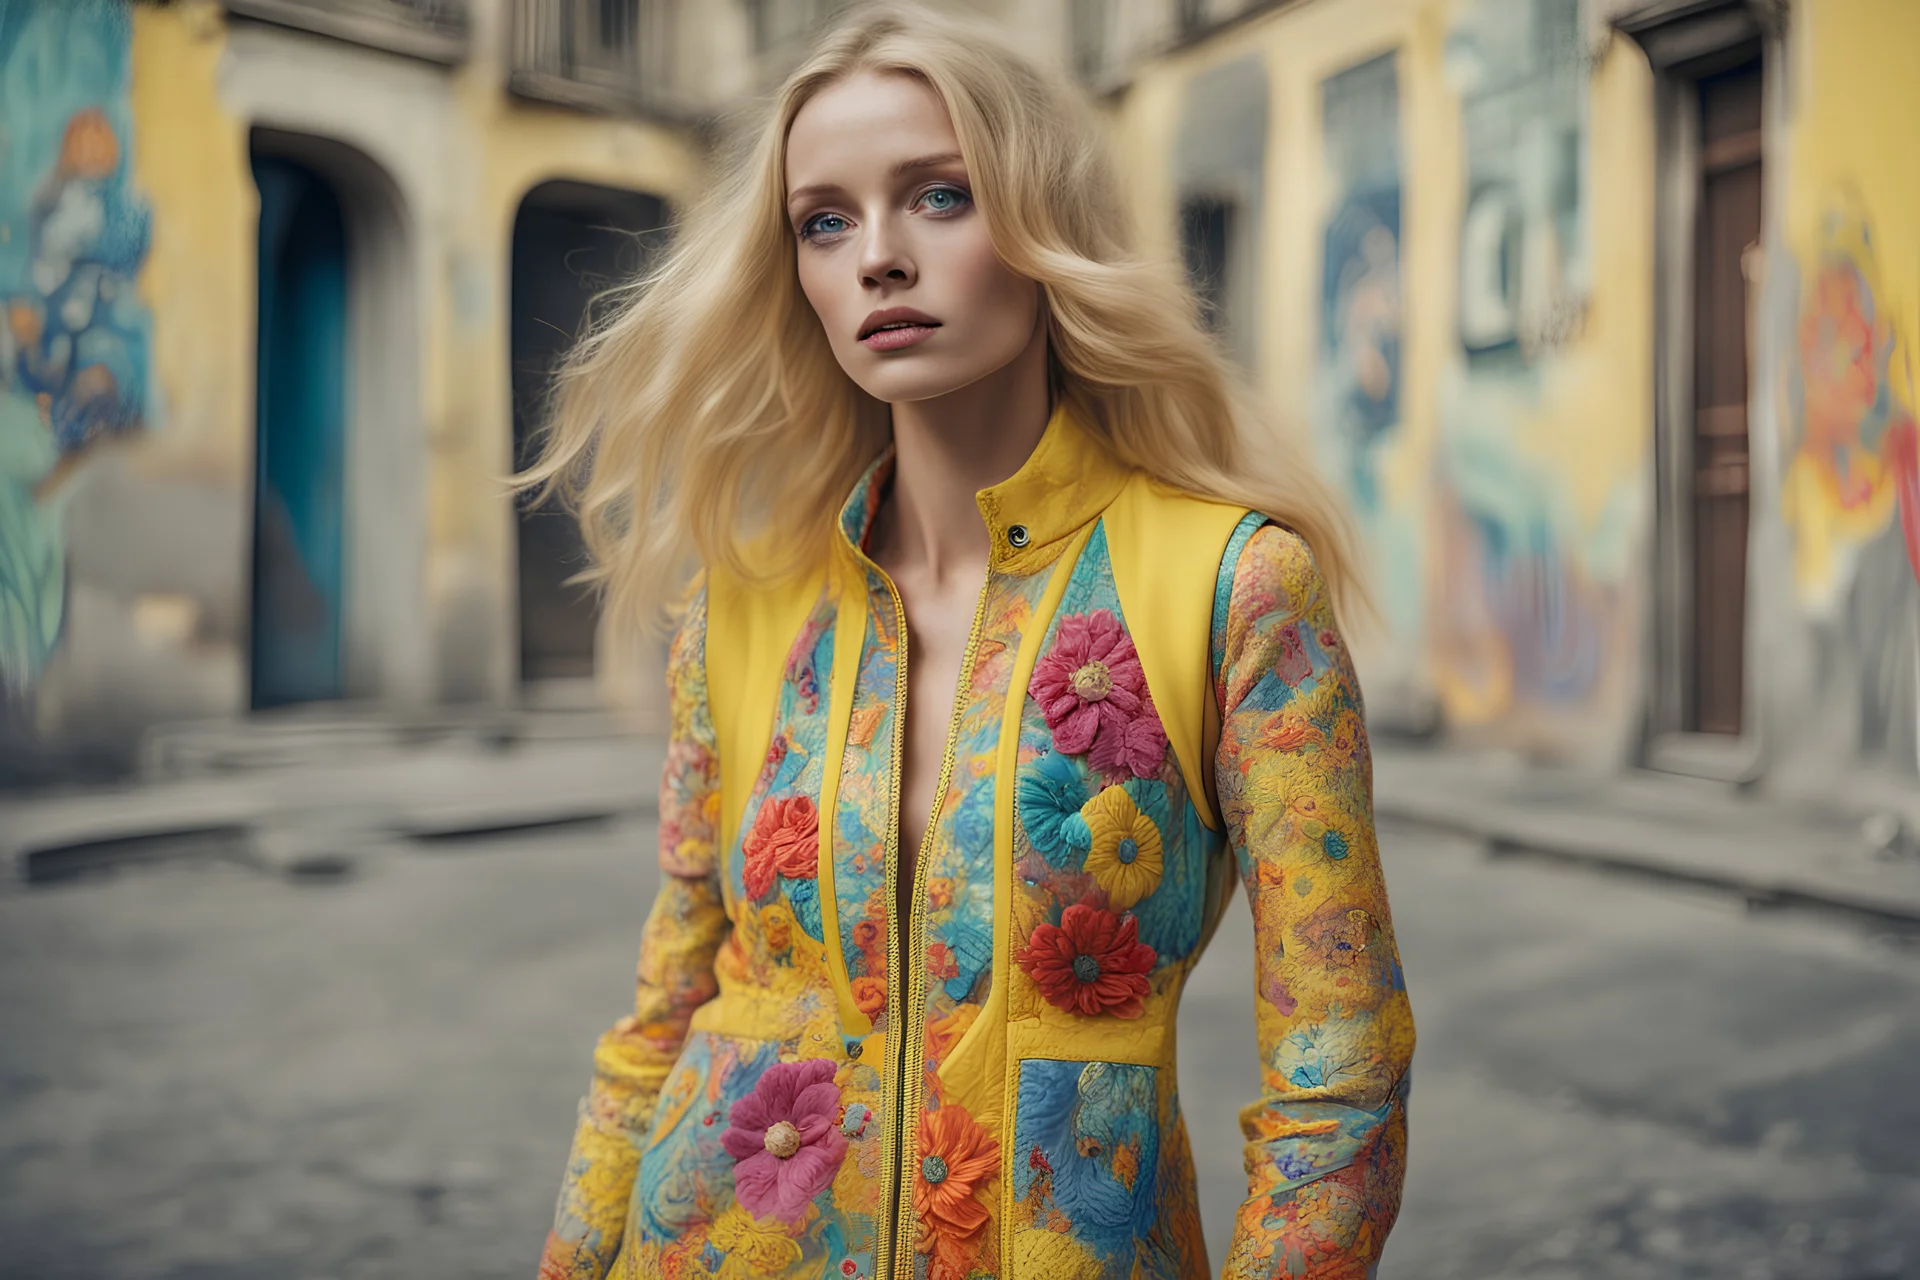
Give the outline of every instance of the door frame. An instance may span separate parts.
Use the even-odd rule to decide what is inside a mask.
[[[1755,638],[1764,592],[1759,527],[1769,504],[1760,500],[1760,489],[1774,481],[1758,438],[1773,425],[1765,406],[1766,355],[1749,328],[1749,512],[1741,732],[1735,736],[1687,730],[1693,616],[1693,434],[1695,407],[1696,242],[1700,197],[1699,79],[1759,57],[1763,76],[1761,245],[1763,258],[1781,260],[1775,183],[1784,129],[1782,74],[1787,8],[1785,0],[1654,0],[1614,19],[1614,28],[1640,45],[1652,68],[1656,134],[1654,293],[1654,525],[1645,644],[1640,766],[1732,783],[1751,784],[1765,771],[1765,738],[1759,689],[1762,655]]]
[[[389,172],[356,146],[320,134],[256,123],[249,132],[252,153],[296,160],[330,184],[343,212],[347,239],[347,361],[351,374],[347,387],[342,506],[341,693],[344,698],[416,706],[434,697],[433,665],[426,600],[427,514],[427,448],[421,396],[421,346],[413,236],[404,196]]]

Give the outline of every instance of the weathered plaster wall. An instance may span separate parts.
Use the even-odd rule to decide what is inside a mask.
[[[250,308],[244,282],[220,261],[239,226],[168,218],[181,201],[216,207],[239,184],[228,168],[235,140],[210,114],[212,56],[187,40],[160,49],[147,39],[153,13],[110,0],[73,4],[27,3],[8,6],[3,53],[8,165],[41,166],[0,183],[10,206],[18,194],[28,216],[5,215],[7,248],[33,259],[25,274],[5,272],[11,322],[6,436],[13,447],[37,435],[54,449],[29,489],[8,491],[23,531],[5,538],[9,563],[23,550],[36,558],[37,595],[9,597],[9,610],[28,609],[33,645],[23,649],[11,624],[4,645],[17,732],[34,720],[55,739],[85,743],[121,738],[150,716],[228,709],[244,687],[238,660],[245,601],[234,590],[244,562],[243,477],[251,460],[235,451],[251,377],[240,378],[247,355],[229,349],[233,308]],[[64,346],[71,355],[62,378],[45,359]],[[170,151],[185,157],[185,169],[154,161]],[[59,157],[41,165],[50,139]]]
[[[1831,792],[1863,771],[1912,787],[1920,714],[1920,460],[1916,460],[1916,373],[1920,358],[1920,168],[1899,152],[1900,122],[1920,120],[1920,7],[1897,0],[1823,0],[1797,7],[1789,30],[1781,118],[1781,171],[1770,189],[1778,219],[1755,329],[1766,367],[1760,393],[1773,407],[1772,430],[1755,439],[1767,451],[1775,494],[1760,532],[1775,551],[1758,616],[1768,647],[1764,700],[1771,776],[1786,786]]]
[[[511,697],[515,686],[514,516],[503,482],[512,465],[507,285],[512,222],[523,194],[547,179],[567,178],[684,200],[702,175],[697,147],[662,127],[532,106],[505,95],[506,4],[477,0],[470,61],[453,70],[274,27],[231,24],[210,0],[132,7],[120,0],[20,0],[0,13],[8,166],[0,228],[0,292],[9,307],[0,383],[0,519],[8,520],[0,663],[16,737],[31,720],[44,743],[129,743],[143,725],[165,717],[235,713],[246,708],[253,429],[256,195],[249,170],[249,132],[268,128],[339,186],[356,254],[354,318],[379,339],[357,354],[348,443],[346,673],[348,694],[396,701]],[[48,323],[71,325],[82,360],[57,377],[42,355],[59,336]],[[72,300],[82,286],[106,302],[83,324]]]
[[[1256,377],[1281,415],[1314,435],[1324,467],[1346,488],[1371,553],[1371,579],[1386,618],[1357,641],[1375,720],[1417,726],[1441,717],[1454,732],[1566,757],[1620,758],[1633,744],[1649,512],[1651,417],[1652,109],[1646,65],[1630,47],[1596,53],[1575,0],[1387,0],[1293,6],[1147,68],[1115,113],[1144,222],[1166,237],[1174,185],[1151,170],[1181,171],[1159,118],[1184,85],[1249,54],[1265,61],[1272,95]]]

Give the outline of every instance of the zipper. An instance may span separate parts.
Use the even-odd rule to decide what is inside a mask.
[[[890,1019],[889,1058],[895,1084],[896,1109],[889,1131],[883,1187],[884,1221],[876,1242],[874,1280],[894,1280],[907,1187],[910,1182],[910,1154],[917,1142],[917,1117],[923,1093],[926,982],[924,910],[928,856],[953,774],[962,701],[975,661],[989,582],[982,581],[963,654],[932,808],[918,848],[907,921],[898,921],[899,823],[908,667],[907,626],[903,603],[889,575],[873,565],[889,589],[901,642],[897,679],[900,695],[896,712],[891,767],[893,814],[888,829],[885,863],[885,887],[889,912],[895,916],[888,931],[888,1003],[899,1015]],[[901,925],[908,931],[906,956],[901,953]],[[907,954],[917,959],[909,971],[905,963]]]

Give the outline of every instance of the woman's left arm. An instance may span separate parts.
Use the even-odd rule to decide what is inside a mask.
[[[1238,1212],[1224,1278],[1363,1277],[1372,1272],[1398,1211],[1405,1161],[1407,1073],[1415,1036],[1388,908],[1372,818],[1371,767],[1361,696],[1324,579],[1303,539],[1269,524],[1249,538],[1234,569],[1217,689],[1223,720],[1215,771],[1221,810],[1254,914],[1257,964],[1256,1017],[1262,1076],[1261,1099],[1241,1111],[1250,1193]]]

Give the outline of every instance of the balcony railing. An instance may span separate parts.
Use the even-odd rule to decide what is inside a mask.
[[[468,0],[226,0],[226,8],[236,15],[305,30],[380,49],[445,64],[461,62],[467,54],[469,32]]]
[[[509,89],[520,96],[589,111],[679,115],[669,78],[674,34],[672,4],[661,0],[514,0]]]

